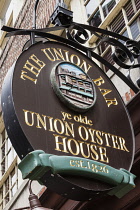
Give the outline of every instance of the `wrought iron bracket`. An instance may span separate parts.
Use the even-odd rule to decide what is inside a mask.
[[[51,22],[58,26],[48,28],[36,29],[36,12],[39,1],[40,0],[36,0],[34,9],[33,18],[33,29],[20,29],[3,26],[1,30],[8,32],[5,37],[9,37],[17,35],[30,35],[30,45],[36,43],[35,37],[39,37],[53,40],[57,41],[62,42],[75,48],[86,53],[88,57],[96,59],[107,67],[126,83],[136,94],[140,91],[138,83],[134,84],[130,75],[130,70],[140,67],[140,64],[136,64],[135,61],[140,55],[140,41],[131,40],[129,38],[113,32],[87,25],[78,23],[72,22],[72,12],[64,8],[59,5],[55,10],[51,17]],[[86,47],[84,44],[89,40],[89,32],[97,36],[100,41],[97,47],[103,42],[107,43],[112,46],[114,46],[115,50],[112,56],[115,63],[120,67],[124,69],[128,69],[128,74],[124,75],[118,68],[113,65],[98,54],[94,52],[95,48]],[[53,32],[62,29],[66,30],[67,38],[65,38],[52,34]]]

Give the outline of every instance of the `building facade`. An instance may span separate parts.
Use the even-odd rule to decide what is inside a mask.
[[[140,158],[140,143],[140,112],[139,108],[140,102],[140,93],[135,94],[132,90],[109,69],[105,66],[96,60],[95,62],[99,65],[112,81],[118,90],[124,101],[129,112],[133,124],[136,141],[136,146],[134,163],[131,171],[137,176],[136,181],[136,188],[120,199],[112,196],[107,196],[102,198],[84,202],[74,201],[65,198],[34,182],[33,187],[34,192],[39,195],[42,206],[54,209],[73,209],[86,210],[95,208],[100,210],[123,209],[133,209],[138,210],[140,207],[140,200],[139,196],[140,182],[139,166]],[[73,11],[73,21],[79,23],[86,24],[123,35],[137,41],[140,41],[140,0],[81,0],[77,1],[71,0],[65,0],[64,2],[69,9]],[[6,132],[3,121],[1,111],[0,122],[0,208],[7,210],[29,206],[28,199],[28,181],[23,181],[18,166],[20,160],[17,156],[11,144]],[[0,28],[4,25],[17,28],[31,29],[33,25],[33,13],[35,2],[35,0],[0,0]],[[25,43],[29,40],[29,36],[14,36],[10,38],[4,38],[6,33],[0,30],[0,94],[5,76],[8,71],[16,61],[18,57],[21,53]],[[114,65],[122,72],[126,75],[129,71],[116,65],[111,56],[114,51],[114,46],[104,42],[100,43],[98,37],[93,34],[89,34],[90,38],[86,44],[86,46],[93,47],[94,51]],[[58,1],[52,0],[40,0],[37,11],[37,28],[43,28],[52,26],[50,21],[50,17],[57,5]],[[131,76],[134,83],[137,84],[137,81],[140,77],[140,68],[137,68],[131,71]],[[65,37],[65,31],[61,30],[53,33]],[[140,62],[140,56],[136,59],[136,64]]]

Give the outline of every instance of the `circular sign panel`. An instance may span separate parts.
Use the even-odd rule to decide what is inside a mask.
[[[124,168],[122,169],[130,170],[132,164],[134,152],[134,138],[132,128],[128,114],[124,104],[116,89],[110,80],[100,68],[90,59],[79,51],[69,46],[56,42],[41,42],[33,45],[22,53],[18,59],[15,65],[9,72],[3,86],[2,101],[2,106],[4,119],[8,134],[18,155],[22,159],[30,152],[34,150],[42,150],[48,154],[65,157],[69,157],[71,168],[76,168],[88,170],[92,173],[100,174],[104,174],[108,176],[109,172],[107,166],[117,169]],[[68,173],[64,175],[60,173],[52,176],[50,171],[43,176],[42,181],[45,185],[56,192],[73,199],[82,200],[89,199],[91,195],[109,190],[113,186],[103,181],[84,177],[79,174],[71,175]],[[98,165],[93,164],[89,161],[97,161]],[[74,158],[79,158],[77,163]],[[104,169],[102,164],[105,165]]]

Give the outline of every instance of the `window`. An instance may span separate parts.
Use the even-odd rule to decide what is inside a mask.
[[[97,41],[98,51],[100,55],[107,49],[108,46],[110,45],[107,42],[104,42],[105,41],[101,42],[101,40],[99,40]],[[103,37],[107,37],[108,36],[102,35]],[[100,45],[98,46],[98,44]],[[100,43],[100,44],[99,44]]]
[[[105,53],[106,54],[102,57],[109,62],[109,63],[113,65],[115,63],[112,57],[112,50],[110,47],[109,50]],[[106,72],[110,69],[106,66],[104,66],[105,73]]]
[[[86,4],[85,8],[86,7],[87,16],[90,17],[91,14],[95,11],[99,4],[98,0],[91,0]]]
[[[139,0],[135,0],[135,3],[137,11],[140,9],[140,1]]]
[[[15,23],[19,13],[25,1],[26,0],[2,0],[2,1],[0,0],[0,27],[1,29],[3,25],[7,25],[8,26],[13,27]],[[4,39],[6,32],[2,31],[0,31],[0,54],[1,54],[5,47],[7,42],[6,39]]]
[[[131,33],[134,40],[137,38],[140,33],[140,18],[137,18],[130,26]]]
[[[105,18],[116,4],[116,1],[114,0],[105,0],[103,4],[102,3],[103,14],[104,12],[104,16]]]
[[[128,21],[132,18],[135,13],[133,7],[132,8],[132,3],[133,2],[129,1],[124,8],[125,10]]]
[[[97,11],[90,20],[89,23],[91,26],[98,27],[101,23],[101,18],[99,10],[97,10]]]
[[[13,148],[11,143],[6,132],[6,130],[5,130],[1,133],[0,138],[0,180],[0,209],[3,209],[6,205],[9,202],[16,192],[18,187],[18,171],[17,162],[16,153]]]
[[[9,139],[5,130],[4,130],[1,135],[1,157],[0,161],[1,165],[1,175],[3,176],[5,172],[6,172],[16,156],[16,154]]]
[[[126,36],[127,36],[132,39],[136,39],[136,38],[139,34],[140,27],[139,18],[135,21],[134,20],[134,16],[138,17],[136,16],[140,15],[138,13],[140,9],[140,0],[128,0],[124,6],[120,7],[119,2],[119,0],[96,0],[98,1],[92,0],[86,0],[85,5],[87,13],[89,25],[96,27],[100,27],[101,23],[103,23],[105,18],[106,18],[113,8],[115,7],[115,9],[113,12],[112,10],[112,16],[111,14],[112,21],[111,23],[111,19],[109,20],[110,24],[106,26],[108,27],[108,29],[116,33],[121,33],[125,30],[126,31],[127,29]],[[102,45],[104,45],[103,43],[100,47],[101,48],[103,48],[98,51],[104,52],[104,49],[102,49],[107,47]],[[116,15],[115,17],[116,13],[115,10],[117,11],[118,12],[117,17]],[[104,28],[104,24],[102,24],[103,26]]]
[[[128,37],[128,33],[127,30],[121,35],[127,37]],[[120,39],[117,41],[119,41],[124,44],[126,42]]]
[[[119,33],[125,26],[125,24],[122,12],[120,12],[112,22],[110,25],[111,30],[114,32]]]
[[[97,0],[91,0],[89,1],[85,1],[88,3],[85,3],[86,13],[87,11],[87,15],[88,19],[90,17],[96,12],[96,15],[95,13],[94,18],[100,17],[100,21],[102,16],[102,22],[104,19],[110,12],[114,7],[116,4],[116,0],[103,0],[105,1]],[[101,25],[99,24],[95,24],[95,26]]]
[[[126,37],[128,37],[128,34],[127,29],[122,35]]]
[[[6,205],[9,202],[16,192],[18,188],[18,180],[17,176],[18,178],[17,174],[18,174],[17,170],[17,166],[15,166],[13,170],[11,172],[6,180],[3,184],[0,190],[0,206],[2,210]]]

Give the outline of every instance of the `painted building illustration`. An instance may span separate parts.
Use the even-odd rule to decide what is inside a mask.
[[[67,69],[62,66],[64,65],[59,66],[58,69],[58,75],[59,87],[62,93],[74,103],[78,104],[81,106],[89,105],[93,103],[94,94],[93,93],[93,86],[92,82],[90,78],[88,78],[88,75],[84,74],[83,71],[78,68],[76,68],[76,71],[72,71],[71,68],[72,65],[70,63],[68,66],[67,64]]]

